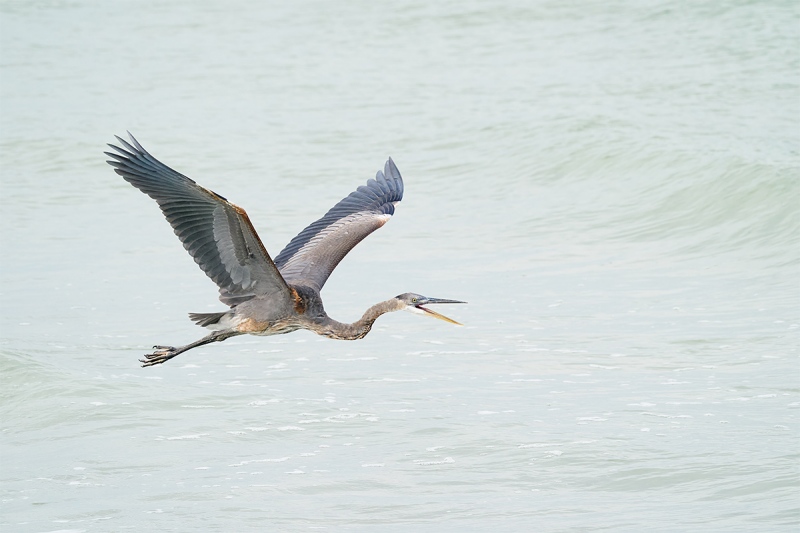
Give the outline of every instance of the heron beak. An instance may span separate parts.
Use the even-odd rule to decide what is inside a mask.
[[[418,304],[417,303],[414,307],[432,317],[457,325],[461,326],[464,325],[448,317],[422,306],[422,304],[445,304],[466,303],[466,302],[454,300],[433,298],[429,298]]]

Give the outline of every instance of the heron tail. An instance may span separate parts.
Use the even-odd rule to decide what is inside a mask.
[[[203,327],[207,327],[212,326],[218,324],[225,315],[229,313],[229,311],[223,311],[225,312],[205,313],[189,313],[189,318],[197,325]]]

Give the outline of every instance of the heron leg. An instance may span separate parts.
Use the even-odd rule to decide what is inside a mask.
[[[175,357],[180,354],[193,348],[214,342],[222,341],[232,336],[237,335],[241,333],[229,330],[224,330],[220,331],[216,331],[198,340],[183,346],[178,347],[155,345],[153,353],[145,355],[145,358],[140,360],[142,367],[147,367],[161,364]]]

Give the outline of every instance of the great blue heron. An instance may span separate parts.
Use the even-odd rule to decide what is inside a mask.
[[[339,202],[322,217],[304,229],[272,261],[244,210],[165,165],[149,154],[129,132],[130,143],[116,135],[122,147],[108,144],[116,153],[104,152],[113,159],[108,162],[125,180],[155,200],[186,249],[205,273],[219,286],[220,300],[231,308],[227,311],[211,313],[189,313],[190,319],[200,326],[215,330],[210,334],[183,347],[154,346],[154,352],[139,361],[146,367],[163,363],[190,349],[243,334],[274,335],[305,329],[335,339],[356,340],[367,335],[376,319],[384,313],[400,310],[408,310],[460,325],[459,323],[424,306],[429,304],[466,303],[461,301],[426,297],[415,293],[405,293],[372,306],[354,324],[341,323],[330,318],[323,308],[320,291],[335,267],[356,244],[388,221],[403,194],[402,177],[391,158],[385,163],[384,170]]]

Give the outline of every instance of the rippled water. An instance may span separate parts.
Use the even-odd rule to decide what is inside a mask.
[[[799,9],[793,2],[658,3],[480,2],[308,3],[293,5],[73,1],[5,2],[0,6],[2,232],[2,507],[0,525],[7,531],[234,530],[331,531],[634,531],[789,531],[798,526],[799,282]],[[337,269],[324,291],[327,311],[337,320],[352,321],[374,302],[408,290],[471,302],[444,312],[467,324],[462,329],[402,313],[383,317],[363,342],[330,341],[305,332],[270,338],[238,338],[190,352],[162,367],[141,369],[136,361],[151,345],[189,342],[202,335],[185,314],[221,309],[214,287],[188,257],[151,200],[123,182],[103,161],[104,144],[129,128],[156,157],[246,208],[273,256],[298,231],[373,174],[391,154],[405,177],[406,195],[392,221],[355,249]]]

